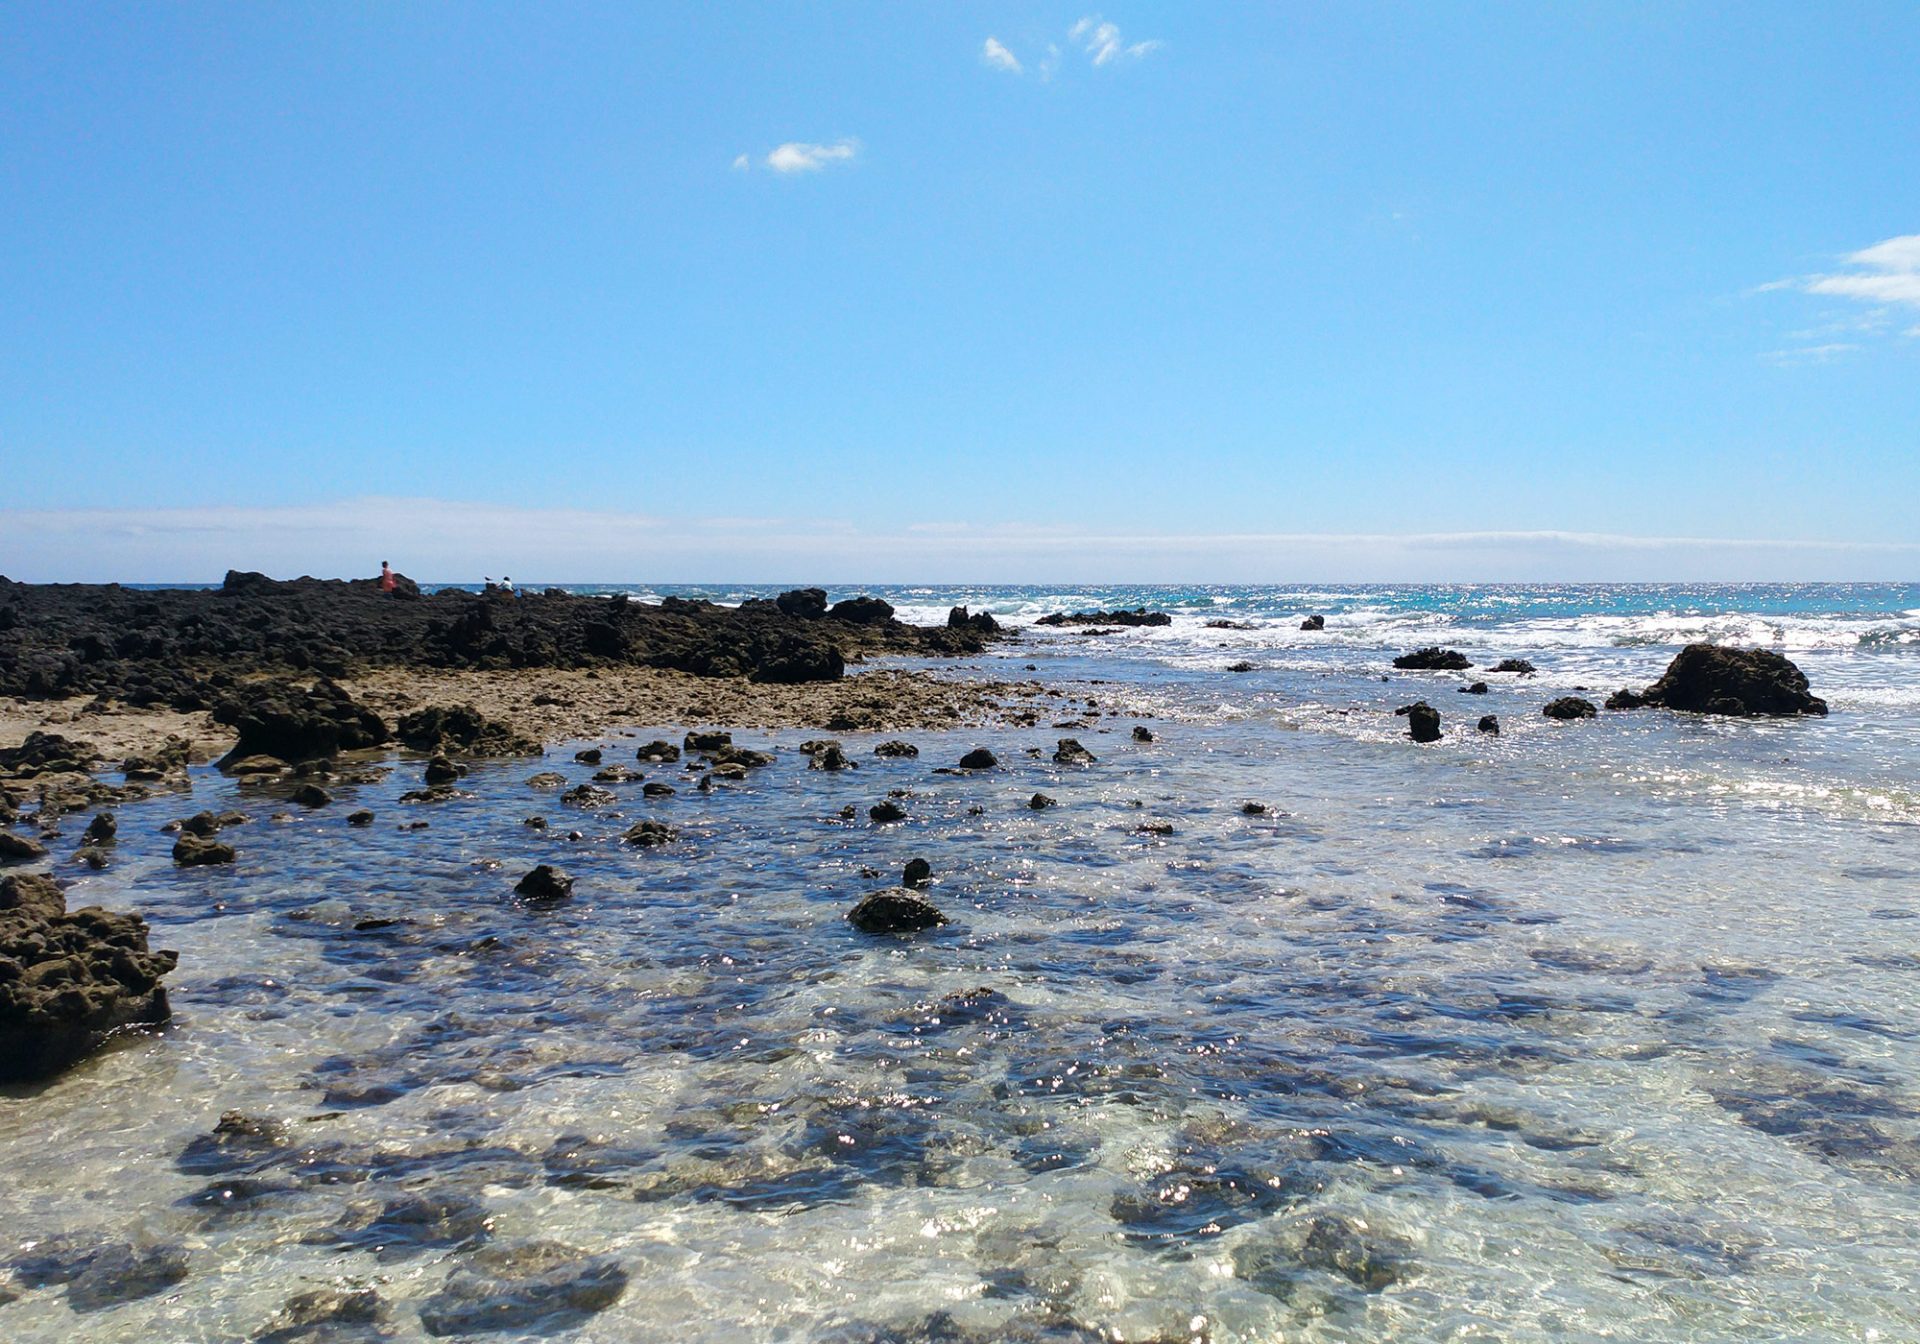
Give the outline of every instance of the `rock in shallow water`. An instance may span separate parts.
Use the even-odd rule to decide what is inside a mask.
[[[1825,701],[1810,694],[1808,679],[1792,661],[1769,650],[1732,648],[1706,644],[1691,644],[1677,654],[1660,679],[1642,692],[1620,691],[1606,701],[1609,709],[1652,707],[1731,716],[1823,716],[1829,711]]]
[[[539,1328],[544,1334],[571,1328],[615,1303],[627,1289],[628,1275],[612,1255],[593,1255],[555,1242],[531,1242],[479,1250],[455,1268],[442,1288],[420,1306],[420,1319],[428,1333],[435,1336]]]
[[[237,857],[235,849],[226,843],[210,840],[191,833],[185,833],[179,837],[172,849],[172,858],[177,865],[184,867],[226,865],[233,864]]]
[[[987,748],[975,748],[961,757],[959,764],[962,769],[975,770],[992,769],[998,767],[998,758]]]
[[[1572,720],[1596,717],[1598,710],[1592,703],[1580,697],[1570,696],[1556,699],[1543,706],[1542,712],[1543,716],[1559,720]]]
[[[1429,646],[1393,659],[1393,667],[1404,670],[1464,670],[1472,666],[1471,661],[1462,653],[1437,646]]]
[[[872,893],[864,897],[847,913],[846,918],[857,928],[866,933],[885,934],[916,932],[947,923],[945,916],[929,902],[911,889],[900,887]]]
[[[1408,734],[1416,743],[1428,743],[1441,740],[1441,719],[1438,711],[1422,701],[1396,709],[1394,714],[1408,718]]]
[[[571,876],[551,865],[540,864],[523,875],[514,888],[514,893],[525,901],[539,903],[552,903],[568,899],[572,893],[574,882]]]
[[[1089,765],[1096,762],[1096,757],[1075,738],[1058,739],[1057,746],[1053,759],[1056,764],[1069,765]]]

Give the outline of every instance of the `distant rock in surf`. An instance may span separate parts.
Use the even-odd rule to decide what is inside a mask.
[[[1422,701],[1395,709],[1394,714],[1408,718],[1408,735],[1416,742],[1423,744],[1441,739],[1441,718],[1437,710]]]
[[[1661,678],[1641,692],[1623,690],[1608,698],[1606,708],[1619,710],[1658,707],[1689,712],[1734,716],[1827,715],[1827,702],[1810,694],[1808,680],[1796,665],[1782,655],[1765,649],[1744,649],[1707,644],[1689,644],[1676,655]]]
[[[1542,713],[1545,717],[1561,720],[1572,720],[1596,717],[1598,710],[1589,700],[1575,696],[1556,698],[1543,707]]]
[[[1168,613],[1151,611],[1142,607],[1131,610],[1097,611],[1073,613],[1053,613],[1039,618],[1036,624],[1047,626],[1089,625],[1124,626],[1166,626],[1171,624],[1172,618]]]
[[[1392,663],[1395,668],[1405,670],[1464,670],[1473,666],[1470,660],[1460,652],[1435,646],[1429,646],[1395,658]]]

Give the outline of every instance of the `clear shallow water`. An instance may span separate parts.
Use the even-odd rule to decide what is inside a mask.
[[[577,813],[521,782],[539,768],[587,779],[570,754],[477,767],[470,801],[406,807],[416,762],[313,813],[200,771],[193,796],[125,809],[117,867],[79,877],[70,899],[142,910],[181,958],[172,1031],[114,1050],[35,1095],[0,1098],[8,1235],[150,1242],[184,1251],[188,1276],[158,1295],[77,1315],[57,1286],[0,1307],[7,1339],[245,1340],[299,1290],[372,1284],[406,1339],[477,1241],[553,1240],[619,1260],[629,1284],[612,1308],[537,1331],[567,1339],[1902,1340],[1920,1337],[1912,1232],[1920,1215],[1920,701],[1914,589],[1553,590],[1509,606],[1454,590],[1309,592],[889,593],[942,614],[956,600],[1028,616],[1070,605],[1179,605],[1172,629],[1040,636],[976,665],[995,676],[1029,663],[1100,702],[1091,726],[912,736],[919,760],[872,759],[873,738],[844,736],[858,772],[806,772],[795,732],[743,740],[787,749],[742,785]],[[1702,623],[1772,625],[1836,710],[1827,721],[1752,724],[1634,714],[1560,725],[1537,714],[1563,687],[1644,684],[1673,651],[1640,639],[1655,621],[1685,639]],[[950,927],[904,945],[861,938],[840,914],[913,854],[931,860]],[[1539,677],[1463,697],[1460,674],[1384,674],[1387,654],[1432,641],[1535,661]],[[173,870],[159,823],[193,809],[245,809],[236,871]],[[238,1154],[196,1142],[231,1108],[288,1122],[289,1146]],[[513,879],[537,861],[562,863],[580,883],[570,905],[530,912],[508,898]],[[417,1195],[455,1216],[358,1238],[348,1224]],[[1446,714],[1447,740],[1414,748],[1390,708],[1424,696]],[[632,851],[617,836],[642,814],[680,826],[680,845]],[[1008,768],[966,778],[933,773],[984,742]],[[867,826],[866,806],[906,788],[901,825]],[[1068,734],[1101,758],[1068,771],[1047,759]],[[1329,639],[1297,632],[1306,610],[1328,613]],[[1462,730],[1489,711],[1507,727],[1497,740]],[[380,813],[369,832],[346,827],[352,806]]]

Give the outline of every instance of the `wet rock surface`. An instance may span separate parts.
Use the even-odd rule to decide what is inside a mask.
[[[1429,646],[1392,659],[1394,668],[1405,670],[1465,670],[1473,665],[1465,655],[1455,650],[1445,649],[1438,646]]]
[[[1396,709],[1394,713],[1409,720],[1407,734],[1416,743],[1428,743],[1441,740],[1441,717],[1436,709],[1422,701]]]
[[[919,893],[907,887],[899,887],[871,893],[861,899],[846,915],[847,920],[863,932],[871,934],[902,934],[926,930],[946,923],[946,917]]]
[[[1130,610],[1090,611],[1071,613],[1052,613],[1038,618],[1036,624],[1044,626],[1097,626],[1142,627],[1169,626],[1173,620],[1168,613],[1148,610],[1142,607]]]
[[[149,950],[147,925],[140,917],[89,907],[68,913],[65,895],[50,878],[12,874],[0,881],[0,1081],[34,1080],[57,1074],[94,1051],[113,1033],[128,1026],[164,1023],[171,1010],[161,981],[178,964],[175,952]]]
[[[1595,717],[1598,713],[1597,707],[1583,698],[1575,696],[1559,697],[1547,703],[1541,711],[1544,717],[1559,720],[1574,720]]]
[[[1706,714],[1752,717],[1824,716],[1827,712],[1827,702],[1811,694],[1808,680],[1796,665],[1780,654],[1764,649],[1747,649],[1707,644],[1690,644],[1676,655],[1661,678],[1641,692],[1621,691],[1608,699],[1608,709],[1656,707]]]

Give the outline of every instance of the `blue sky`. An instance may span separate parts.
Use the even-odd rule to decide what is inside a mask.
[[[1911,4],[1383,5],[156,5],[10,4],[0,14],[0,571],[18,578],[213,578],[228,565],[357,573],[386,553],[413,573],[663,580],[1914,577],[1920,552],[1920,8]]]

